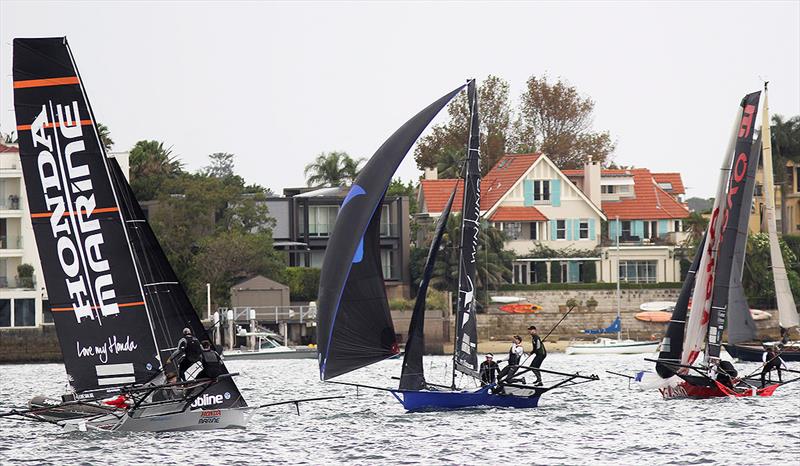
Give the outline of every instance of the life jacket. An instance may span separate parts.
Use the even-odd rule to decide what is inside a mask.
[[[519,365],[520,361],[520,355],[515,352],[516,347],[517,348],[516,344],[512,345],[512,346],[509,351],[508,362],[509,366],[514,366]]]
[[[223,374],[224,372],[223,365],[217,352],[212,349],[207,350],[203,350],[201,355],[202,359],[203,369],[207,377],[213,378]]]

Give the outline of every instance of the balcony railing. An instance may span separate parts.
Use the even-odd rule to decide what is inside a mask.
[[[9,196],[5,198],[0,198],[0,210],[20,210],[22,207],[22,199],[17,196]]]
[[[622,235],[619,239],[620,246],[655,246],[676,245],[674,238],[667,235],[659,237],[646,238],[630,235]],[[612,247],[616,245],[616,238],[603,238],[602,246],[607,247]]]
[[[36,289],[36,281],[35,277],[8,277],[0,276],[0,289],[6,289],[10,288],[19,289]]]
[[[3,236],[0,236],[0,249],[22,249],[23,245],[23,239],[21,236],[11,235],[7,235]]]

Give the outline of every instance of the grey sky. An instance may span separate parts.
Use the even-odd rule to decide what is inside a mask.
[[[494,74],[509,80],[515,100],[529,76],[545,73],[565,78],[596,101],[595,128],[609,130],[618,143],[614,161],[660,171],[681,171],[691,196],[712,196],[722,154],[740,97],[761,87],[760,76],[770,80],[771,112],[790,116],[800,113],[800,2],[679,2],[397,3],[73,2],[0,1],[0,130],[7,132],[14,128],[11,73],[11,42],[14,37],[68,36],[97,118],[111,129],[117,150],[125,150],[141,139],[164,140],[192,170],[205,165],[209,153],[221,151],[237,153],[237,171],[248,180],[276,190],[304,184],[303,167],[321,151],[340,150],[368,158],[386,137],[413,114],[466,79]],[[410,154],[398,174],[406,180],[419,176]]]

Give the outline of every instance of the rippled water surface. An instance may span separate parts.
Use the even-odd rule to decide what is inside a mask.
[[[605,370],[628,372],[652,366],[640,356],[570,356],[550,354],[543,367],[561,371],[578,370],[600,374],[600,381],[546,394],[536,410],[491,409],[407,414],[388,392],[361,390],[319,382],[315,360],[279,361],[242,361],[229,363],[231,370],[241,372],[237,382],[251,405],[296,398],[343,394],[347,399],[304,404],[298,417],[291,406],[281,406],[257,412],[247,430],[168,433],[62,433],[54,426],[36,423],[0,421],[0,463],[45,464],[334,464],[628,464],[800,464],[800,382],[781,387],[772,398],[663,401],[658,393],[628,389],[626,380],[605,374]],[[61,364],[0,366],[0,411],[25,404],[33,394],[58,395],[65,376]],[[394,387],[401,361],[391,359],[342,380]],[[427,357],[426,366],[431,382],[444,381],[446,357]],[[739,372],[750,372],[756,364],[737,364]]]

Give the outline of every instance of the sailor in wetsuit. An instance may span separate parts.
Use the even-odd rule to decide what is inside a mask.
[[[497,374],[499,371],[499,367],[497,363],[493,359],[493,355],[489,352],[485,357],[485,361],[480,364],[479,371],[481,379],[483,385],[488,385],[496,383],[497,379]]]
[[[717,372],[716,376],[716,380],[723,385],[731,389],[735,389],[735,384],[738,372],[730,361],[722,360],[717,364],[716,370]]]
[[[208,378],[216,378],[225,373],[224,367],[222,361],[221,356],[217,353],[208,340],[204,340],[202,343],[202,350],[201,359],[203,367],[202,371],[198,374],[197,379]]]
[[[536,368],[540,368],[543,361],[547,357],[547,352],[544,343],[537,333],[537,330],[535,326],[529,326],[528,328],[532,343],[532,352],[535,356],[531,363],[531,367]],[[533,372],[536,377],[535,385],[540,386],[542,385],[542,381],[540,371],[533,370]]]
[[[782,383],[782,379],[781,370],[785,363],[780,356],[779,352],[774,347],[770,347],[762,356],[763,366],[761,374],[761,386],[765,388],[767,376],[769,377],[769,381],[772,382],[771,375],[772,370],[777,370],[778,378],[779,382]],[[781,345],[778,349],[782,349]]]
[[[512,379],[514,375],[518,370],[518,366],[521,362],[524,355],[524,350],[522,346],[522,338],[518,335],[512,336],[512,345],[509,352],[507,361],[508,365],[502,369],[499,375],[499,380],[505,379],[508,380]]]
[[[202,348],[198,339],[193,336],[190,328],[183,328],[183,337],[178,343],[177,348],[167,360],[167,365],[175,363],[179,358],[178,374],[181,381],[185,381],[185,372],[194,364],[201,361],[202,352]]]

